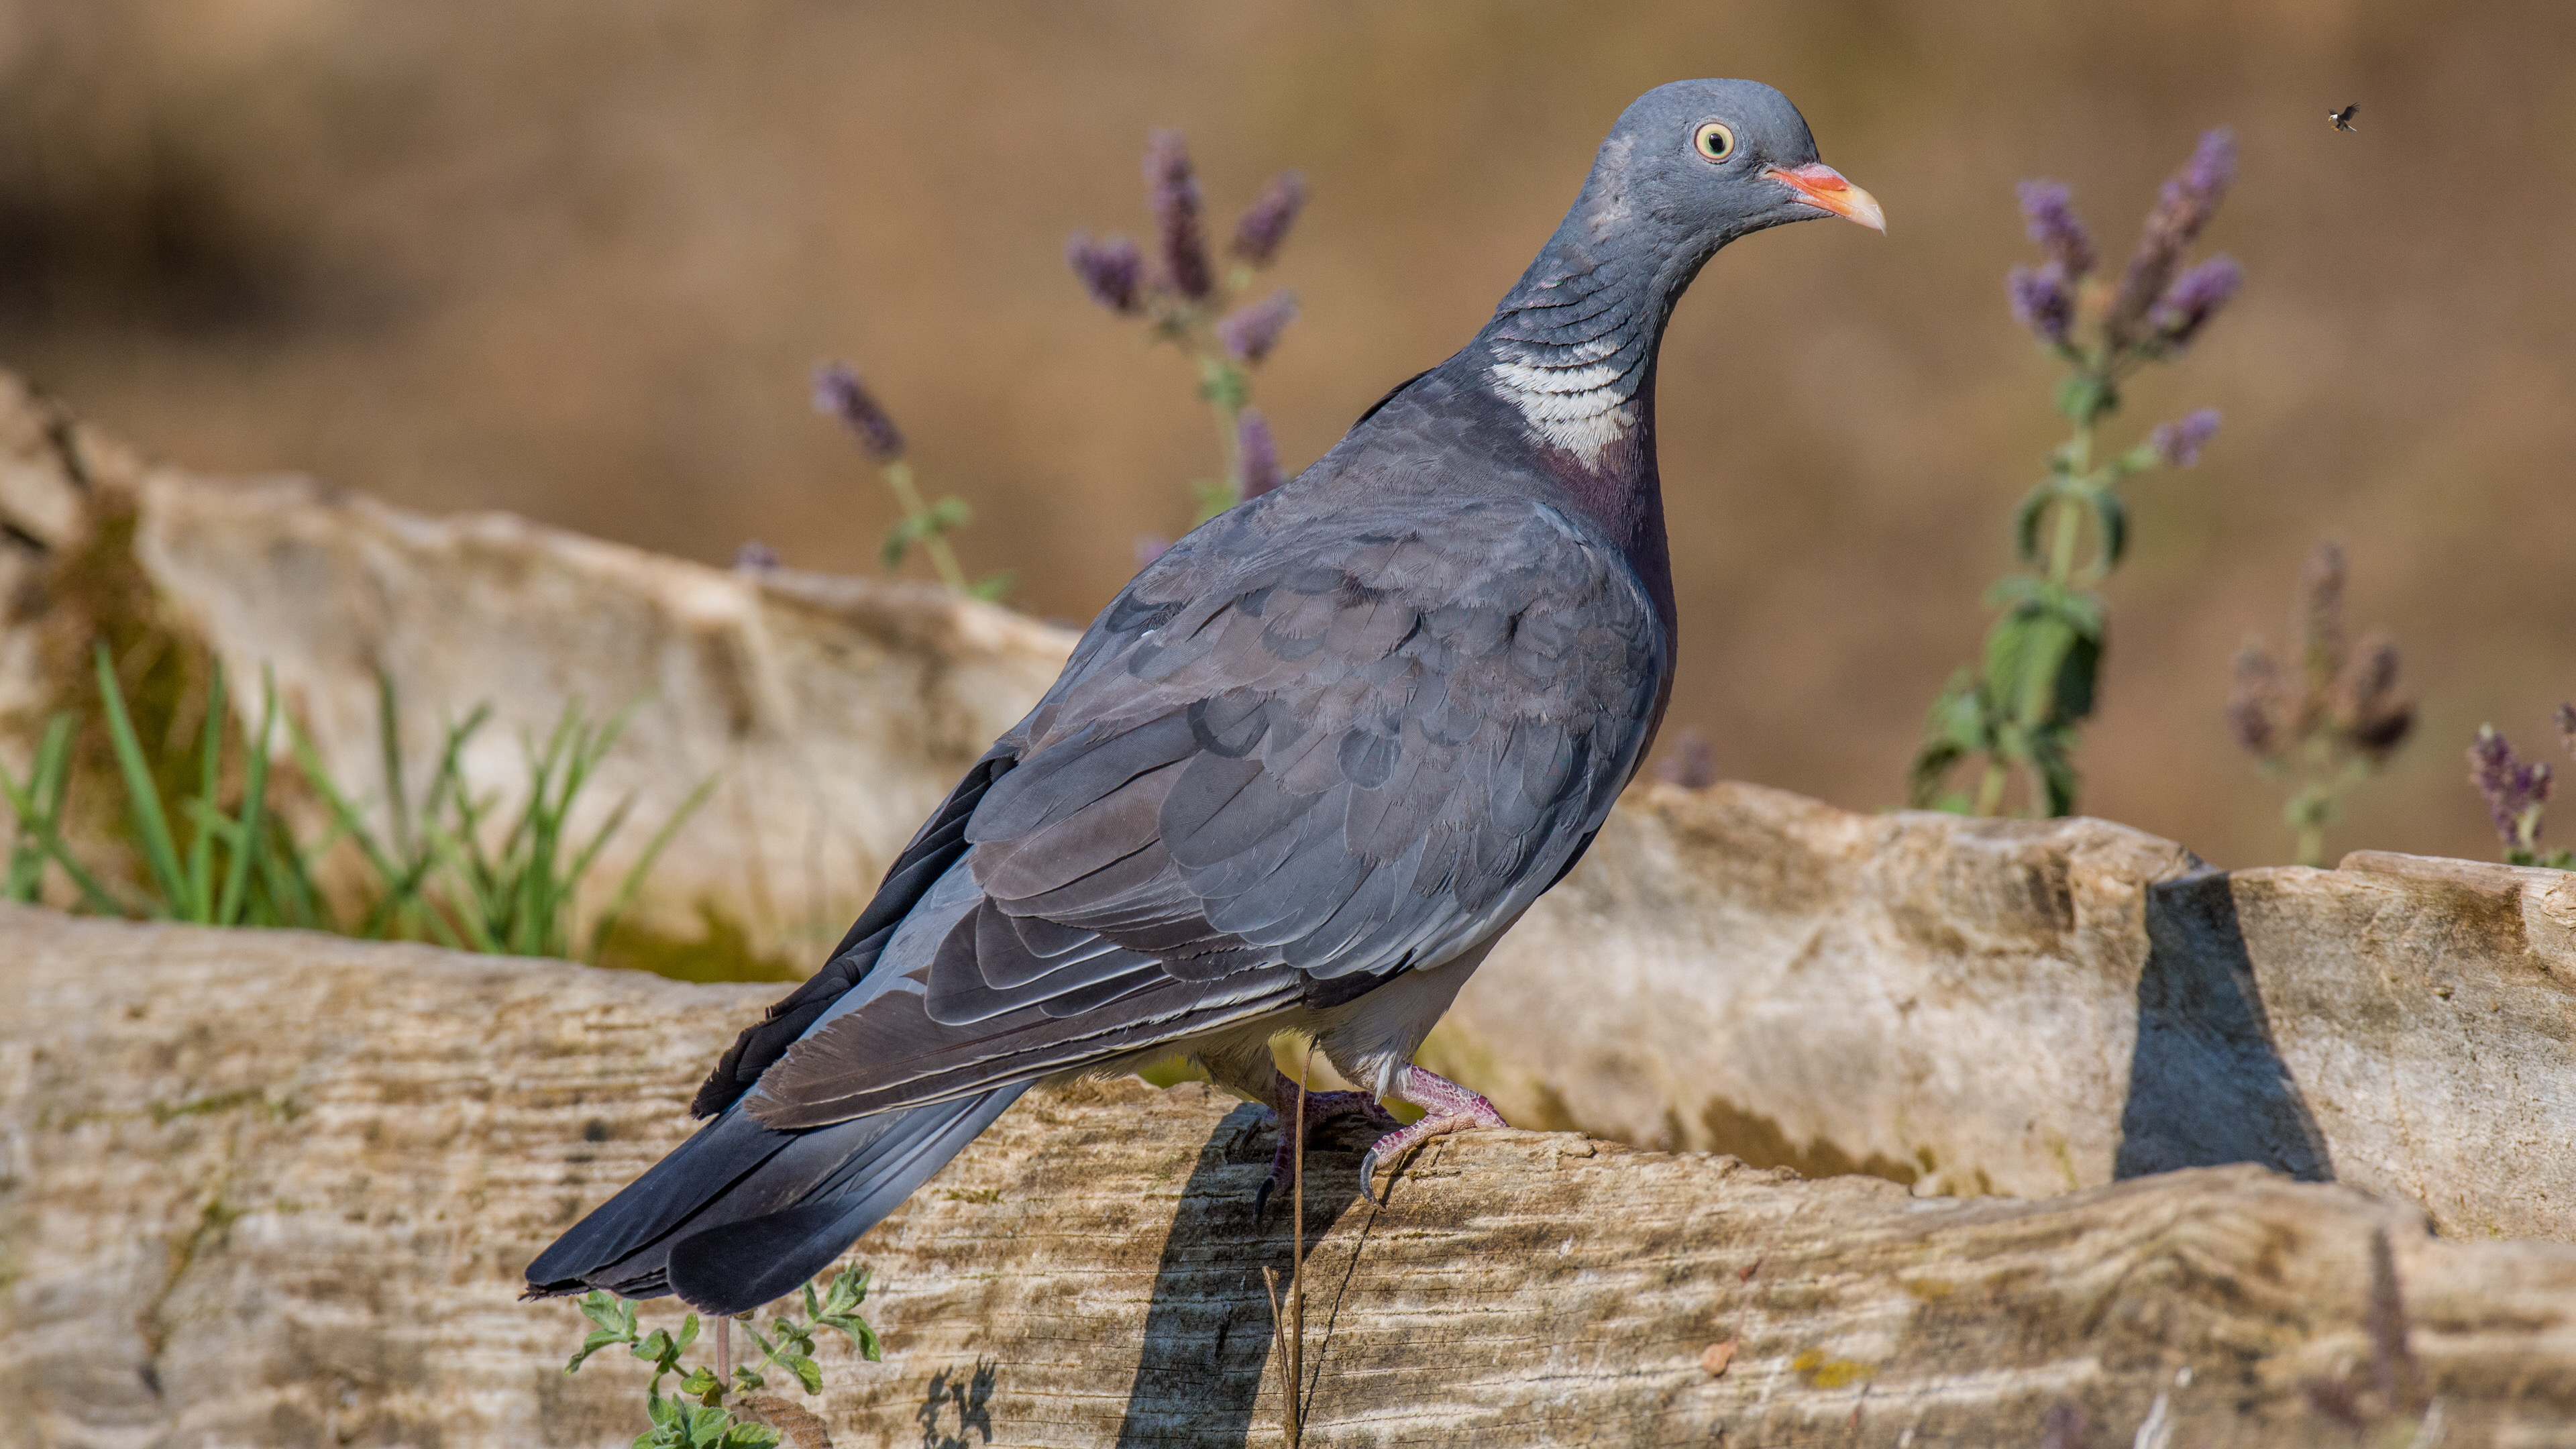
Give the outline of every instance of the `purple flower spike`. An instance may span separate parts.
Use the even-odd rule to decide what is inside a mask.
[[[1277,488],[1282,482],[1277,444],[1265,418],[1254,408],[1245,407],[1238,417],[1238,462],[1237,493],[1239,499],[1248,501]]]
[[[2019,183],[2018,192],[2029,235],[2071,280],[2079,280],[2091,273],[2099,260],[2086,228],[2071,206],[2069,187],[2052,181],[2036,180]]]
[[[2222,417],[2216,409],[2202,408],[2174,422],[2159,425],[2150,432],[2149,446],[2168,467],[2191,467],[2219,429]]]
[[[2233,298],[2243,283],[2242,267],[2230,257],[2221,254],[2186,271],[2175,280],[2149,314],[2148,325],[2171,351],[2186,347],[2201,327]]]
[[[2035,269],[2016,265],[2007,276],[2007,295],[2014,317],[2052,347],[2066,345],[2073,320],[2074,302],[2062,264],[2052,260]]]
[[[1249,209],[1240,217],[1232,244],[1232,253],[1257,267],[1270,263],[1305,203],[1306,187],[1301,173],[1291,169],[1273,177]]]
[[[902,458],[906,440],[854,370],[836,361],[818,367],[814,375],[813,403],[817,411],[836,417],[853,435],[867,453],[880,464],[889,464]]]
[[[1263,360],[1276,343],[1283,330],[1299,314],[1294,292],[1280,291],[1260,301],[1238,309],[1218,323],[1215,330],[1219,341],[1229,355],[1239,361],[1257,363]]]
[[[2538,839],[2538,812],[2549,796],[2552,782],[2550,767],[2544,763],[2521,764],[2506,741],[2489,726],[2482,726],[2475,742],[2469,747],[2470,781],[2487,801],[2496,830],[2508,848],[2531,849]]]
[[[2576,752],[2576,704],[2560,703],[2554,714],[2554,721],[2562,736],[2562,741],[2571,752]]]
[[[1066,259],[1094,301],[1115,314],[1131,314],[1138,310],[1143,259],[1134,241],[1117,235],[1097,242],[1086,233],[1078,231],[1069,238],[1066,247]]]
[[[2228,725],[2241,747],[2259,759],[2271,759],[2283,749],[2283,691],[2278,664],[2259,643],[2249,640],[2240,650],[2233,664],[2234,685],[2226,710]]]
[[[2237,162],[2236,142],[2232,128],[2218,127],[2206,132],[2198,141],[2193,157],[2174,181],[2191,195],[2199,209],[2198,222],[2205,222],[2235,178]]]
[[[2163,185],[2156,207],[2149,213],[2106,322],[2109,339],[2115,347],[2124,347],[2137,340],[2150,308],[2164,295],[2185,250],[2206,226],[2235,176],[2236,150],[2232,131],[2220,127],[2204,134],[2190,161]]]
[[[1202,229],[1202,194],[1182,133],[1176,130],[1152,131],[1143,170],[1149,186],[1149,206],[1156,220],[1165,276],[1174,291],[1192,302],[1206,298],[1212,289],[1213,277]]]

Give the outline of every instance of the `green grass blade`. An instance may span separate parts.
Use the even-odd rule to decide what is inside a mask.
[[[50,718],[31,763],[30,776],[22,787],[0,766],[0,796],[8,800],[15,823],[5,883],[0,885],[0,898],[29,904],[41,900],[44,864],[50,855],[45,841],[57,828],[68,783],[68,756],[76,719],[67,711]]]
[[[251,856],[272,916],[278,924],[310,929],[331,930],[335,927],[300,855],[289,840],[282,845],[254,849]]]
[[[183,915],[187,902],[182,898],[186,888],[168,822],[117,681],[107,646],[103,643],[96,647],[95,664],[98,683],[108,713],[112,744],[127,792],[129,809],[144,844],[148,864],[158,880],[164,896],[152,913],[164,916]]]
[[[226,701],[223,670],[219,659],[213,666],[199,745],[199,792],[185,812],[190,818],[191,836],[187,854],[188,918],[199,924],[212,924],[214,900],[212,877],[214,835],[206,823],[206,813],[215,811],[220,787]]]
[[[378,742],[382,772],[386,788],[393,844],[396,853],[406,858],[412,854],[413,844],[408,795],[403,777],[397,693],[390,673],[380,668],[377,672],[378,696]]]
[[[134,914],[81,865],[60,834],[59,822],[69,780],[68,756],[74,729],[73,717],[66,713],[54,716],[39,747],[27,787],[23,789],[4,772],[0,770],[0,794],[5,796],[39,862],[30,886],[41,886],[41,861],[51,859],[75,885],[86,908],[106,915]],[[32,902],[36,897],[33,893],[23,898]]]
[[[273,846],[271,835],[265,828],[265,796],[276,715],[277,697],[272,673],[263,669],[261,723],[246,764],[245,791],[236,845],[230,856],[216,918],[218,924],[238,925],[251,876],[249,866],[252,856]]]
[[[645,878],[679,828],[710,798],[720,777],[712,772],[691,793],[649,841],[644,851],[626,873],[610,904],[594,924],[586,959],[595,963],[610,934],[639,893]]]
[[[380,842],[365,824],[362,814],[328,771],[307,731],[291,716],[287,716],[291,750],[306,781],[321,795],[337,826],[358,849],[382,882],[398,879],[402,873],[387,856]]]
[[[579,882],[586,877],[596,857],[607,842],[622,826],[630,814],[635,798],[630,795],[624,798],[589,841],[577,851],[563,875],[567,891],[577,889]],[[694,807],[690,803],[679,808],[682,815]]]

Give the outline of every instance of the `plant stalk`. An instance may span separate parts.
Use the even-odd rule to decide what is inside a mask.
[[[1288,1367],[1290,1394],[1289,1449],[1298,1449],[1302,1439],[1302,1397],[1304,1389],[1302,1366],[1303,1323],[1303,1163],[1306,1135],[1305,1110],[1315,1042],[1310,1038],[1298,1085],[1295,1136],[1292,1152],[1292,1263],[1288,1297],[1290,1329]]]
[[[927,526],[930,515],[918,492],[908,460],[899,459],[884,466],[883,475],[907,517],[924,528],[920,540],[942,582],[958,592],[968,591],[969,584],[951,547],[940,532]]]
[[[1990,757],[1982,775],[1973,813],[1979,817],[1992,817],[1998,813],[2008,781],[2008,768],[2000,758]]]

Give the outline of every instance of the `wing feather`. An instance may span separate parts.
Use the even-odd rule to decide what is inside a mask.
[[[753,1112],[772,1126],[811,1125],[951,1098],[1155,1047],[1290,1006],[1322,980],[1370,980],[1449,959],[1507,924],[1579,854],[1636,765],[1657,708],[1667,642],[1643,587],[1609,548],[1542,504],[1467,497],[1425,512],[1421,497],[1382,516],[1263,526],[1267,502],[1229,514],[1142,575],[1087,635],[1055,689],[1003,743],[976,797],[933,820],[938,866],[967,872],[980,897],[930,945],[874,969],[909,973],[846,1012],[822,1017],[762,1077]],[[936,873],[925,860],[897,862],[916,894]]]

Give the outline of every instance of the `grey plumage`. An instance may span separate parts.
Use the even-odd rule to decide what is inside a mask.
[[[1565,223],[1476,339],[1446,363],[1397,388],[1302,476],[1209,522],[1150,563],[1092,623],[1053,689],[975,767],[902,856],[831,962],[730,1049],[696,1102],[717,1120],[530,1265],[532,1292],[675,1290],[714,1312],[755,1306],[835,1256],[1032,1081],[1188,1050],[1221,1081],[1276,1104],[1265,1042],[1279,1030],[1311,1031],[1340,1071],[1381,1093],[1406,1091],[1411,1053],[1492,941],[1580,857],[1648,748],[1670,687],[1675,623],[1651,431],[1656,347],[1674,299],[1718,246],[1755,229],[1838,211],[1875,224],[1875,204],[1818,162],[1804,122],[1777,92],[1746,82],[1684,82],[1649,93],[1621,117]],[[1723,165],[1693,153],[1692,128],[1717,119],[1737,141]]]

